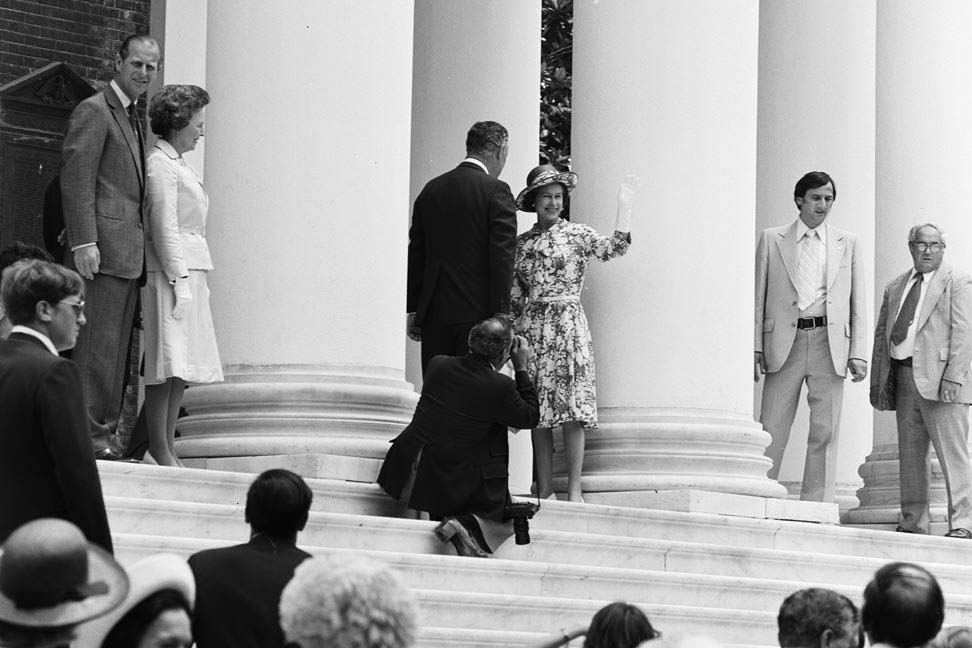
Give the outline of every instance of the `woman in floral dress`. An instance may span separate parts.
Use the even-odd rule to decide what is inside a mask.
[[[526,188],[516,197],[519,210],[537,213],[537,224],[517,238],[512,306],[516,332],[526,337],[535,350],[527,367],[536,386],[540,402],[540,424],[532,433],[538,495],[543,498],[554,497],[552,479],[553,427],[561,426],[563,433],[568,476],[568,501],[582,502],[581,477],[586,429],[597,428],[595,377],[592,343],[580,296],[589,261],[592,257],[604,261],[624,255],[630,244],[631,206],[637,179],[630,175],[622,182],[618,197],[618,218],[613,236],[602,236],[588,225],[570,222],[560,217],[566,196],[577,183],[577,175],[571,172],[561,172],[547,164],[533,169],[528,175]]]

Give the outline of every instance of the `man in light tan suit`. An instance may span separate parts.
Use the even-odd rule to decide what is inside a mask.
[[[972,476],[967,443],[969,427],[969,405],[972,401],[972,278],[942,263],[945,243],[941,230],[934,224],[914,226],[909,232],[908,243],[915,267],[891,281],[885,289],[880,314],[876,324],[872,363],[874,369],[871,380],[870,401],[880,411],[895,410],[898,431],[901,513],[898,531],[928,534],[929,514],[929,479],[927,461],[929,442],[934,446],[943,471],[948,495],[949,530],[945,536],[972,539]]]
[[[801,494],[803,500],[833,501],[838,431],[846,371],[850,371],[855,383],[867,377],[865,354],[866,301],[863,270],[856,236],[825,223],[837,192],[832,178],[824,172],[815,171],[805,174],[796,184],[793,197],[800,216],[794,223],[762,231],[757,245],[755,311],[755,380],[766,373],[759,421],[772,438],[766,453],[773,465],[767,476],[777,479],[804,381],[807,385],[810,425]]]

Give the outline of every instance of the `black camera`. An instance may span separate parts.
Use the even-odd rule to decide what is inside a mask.
[[[515,543],[518,545],[530,544],[529,527],[529,521],[540,508],[539,504],[527,501],[521,502],[511,502],[505,507],[504,516],[504,520],[513,520]]]

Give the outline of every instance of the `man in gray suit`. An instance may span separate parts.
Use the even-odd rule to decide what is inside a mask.
[[[934,447],[942,468],[948,495],[949,537],[972,539],[972,473],[967,442],[969,427],[969,405],[972,401],[972,278],[942,263],[946,243],[941,229],[929,223],[911,228],[907,243],[915,266],[891,281],[886,287],[874,337],[870,402],[879,411],[896,410],[899,454],[901,515],[897,530],[910,533],[929,533],[929,475],[926,461],[930,442]]]
[[[762,231],[757,245],[755,307],[755,379],[766,373],[759,421],[772,438],[765,454],[773,461],[767,476],[777,479],[804,381],[807,387],[810,410],[810,425],[801,494],[802,500],[833,501],[838,433],[845,377],[849,371],[855,383],[864,379],[867,373],[865,338],[866,301],[861,253],[856,235],[825,223],[836,196],[836,185],[827,173],[815,171],[805,174],[794,186],[794,201],[800,213],[796,222]]]
[[[72,357],[81,366],[85,399],[92,422],[92,439],[98,459],[120,459],[109,442],[119,419],[128,348],[140,277],[144,267],[143,199],[144,195],[144,129],[134,105],[146,91],[157,73],[161,55],[157,42],[146,35],[132,35],[123,42],[115,62],[115,76],[107,87],[79,104],[71,115],[64,141],[61,182],[68,249],[65,262],[85,279],[84,291],[89,308],[88,325],[82,330]]]

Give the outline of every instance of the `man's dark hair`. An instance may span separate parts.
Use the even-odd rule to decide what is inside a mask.
[[[509,348],[512,340],[512,329],[506,321],[498,318],[489,318],[474,325],[469,334],[467,344],[470,352],[494,360],[502,356],[505,351]]]
[[[139,645],[149,627],[161,614],[170,610],[184,610],[191,618],[191,608],[182,593],[174,589],[168,588],[158,591],[145,598],[125,614],[113,627],[102,643],[100,648],[128,648]]]
[[[4,270],[0,282],[0,296],[10,322],[16,325],[26,325],[34,322],[36,315],[36,304],[43,300],[52,306],[69,296],[82,294],[84,286],[81,277],[74,271],[54,263],[36,259],[19,260]]]
[[[941,628],[944,616],[944,601],[941,589],[933,575],[922,567],[910,563],[896,562],[880,568],[865,588],[862,621],[871,643],[885,643],[902,648],[909,648],[922,645],[934,638]]]
[[[853,622],[851,631],[856,634],[860,632],[860,614],[853,602],[845,596],[831,590],[822,588],[810,588],[797,591],[788,596],[781,605],[778,616],[778,641],[780,648],[807,648],[819,646],[820,635],[829,628],[836,639],[846,639],[849,622]]]
[[[467,155],[478,154],[497,154],[508,140],[508,132],[506,128],[497,122],[489,121],[482,121],[474,124],[467,133],[466,144]]]
[[[0,273],[15,262],[19,260],[28,259],[37,259],[47,261],[54,261],[53,257],[44,249],[35,245],[27,244],[20,241],[14,241],[14,243],[7,247],[0,250]]]
[[[794,189],[794,202],[798,198],[804,198],[807,191],[831,184],[833,188],[833,197],[836,201],[837,193],[836,185],[831,177],[826,172],[818,171],[812,171],[807,173],[801,178],[797,182]]]
[[[313,497],[312,491],[300,476],[286,469],[272,469],[261,473],[251,485],[248,491],[245,512],[245,520],[257,532],[284,539],[305,527]]]
[[[138,33],[128,36],[122,43],[118,51],[118,55],[123,62],[128,58],[132,44],[138,42],[154,45],[158,48],[158,43],[154,38],[147,34]]]

